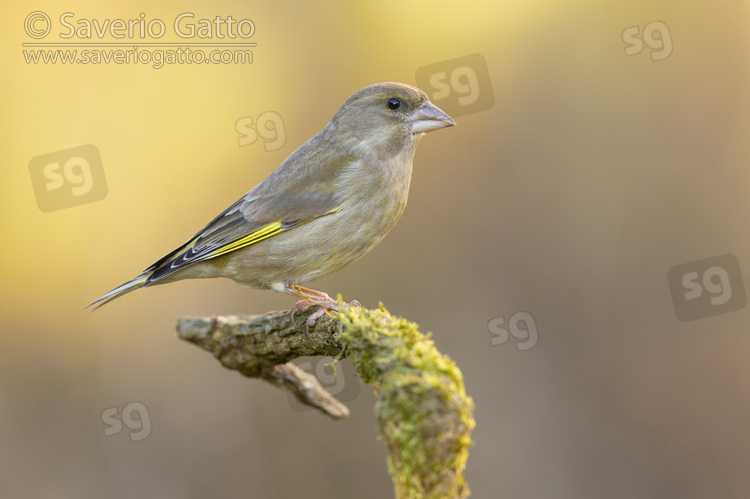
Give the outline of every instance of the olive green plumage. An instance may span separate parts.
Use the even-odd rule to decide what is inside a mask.
[[[299,293],[296,286],[335,271],[363,256],[389,232],[399,219],[406,205],[415,150],[420,137],[426,132],[455,124],[447,115],[430,103],[426,94],[417,88],[397,83],[380,83],[363,88],[346,100],[323,130],[291,154],[264,180],[202,229],[186,243],[149,266],[142,274],[104,295],[90,305],[100,306],[136,288],[190,278],[226,277],[255,288],[268,288],[306,298],[311,297]]]

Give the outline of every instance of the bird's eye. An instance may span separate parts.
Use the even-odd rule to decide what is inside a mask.
[[[397,110],[401,106],[401,102],[400,99],[396,98],[391,98],[387,101],[387,105],[390,110]]]

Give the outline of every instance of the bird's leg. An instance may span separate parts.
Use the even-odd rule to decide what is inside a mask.
[[[282,292],[301,299],[291,308],[291,313],[292,319],[297,312],[314,305],[320,305],[321,308],[312,313],[306,320],[306,334],[310,326],[314,326],[317,320],[329,310],[339,311],[339,304],[326,293],[306,288],[296,285],[285,285]],[[354,300],[348,303],[343,303],[344,306],[358,308],[362,305],[358,301]]]

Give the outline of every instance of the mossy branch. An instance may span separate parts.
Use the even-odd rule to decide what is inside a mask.
[[[396,498],[462,498],[470,495],[463,474],[471,442],[470,432],[474,425],[472,400],[465,393],[461,372],[451,360],[438,352],[429,336],[422,335],[415,324],[389,314],[382,306],[377,310],[346,308],[332,316],[322,316],[306,333],[304,320],[317,307],[312,307],[292,320],[288,312],[274,312],[259,316],[224,316],[208,318],[181,318],[177,325],[178,336],[211,352],[225,367],[239,371],[245,376],[261,378],[277,386],[286,386],[301,401],[336,419],[345,418],[349,413],[347,408],[324,390],[317,379],[288,362],[298,357],[320,355],[351,359],[361,379],[375,388],[379,398],[375,408],[379,431],[388,448],[388,468],[393,479]]]

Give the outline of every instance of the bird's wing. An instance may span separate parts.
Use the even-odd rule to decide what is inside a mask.
[[[144,284],[146,286],[191,264],[221,256],[256,243],[320,217],[336,212],[340,207],[340,201],[335,191],[335,179],[345,167],[357,159],[351,156],[336,156],[314,169],[279,168],[261,183],[209,223],[187,242],[151,265],[144,272],[152,272]],[[279,191],[278,185],[290,186]]]

